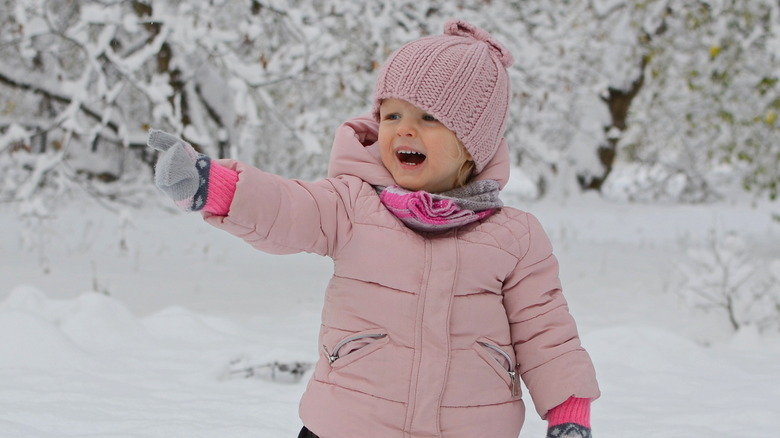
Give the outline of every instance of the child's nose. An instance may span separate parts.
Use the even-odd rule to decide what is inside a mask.
[[[404,121],[398,126],[397,134],[402,137],[416,137],[417,133],[416,127],[410,122]]]

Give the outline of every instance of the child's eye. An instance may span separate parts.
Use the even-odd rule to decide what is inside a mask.
[[[396,120],[400,119],[400,115],[396,113],[393,113],[385,115],[384,119],[387,120]]]
[[[434,117],[435,116],[428,114],[423,115],[423,120],[428,121],[434,122],[438,120]]]

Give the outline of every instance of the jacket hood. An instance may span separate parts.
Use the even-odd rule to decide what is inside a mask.
[[[352,119],[344,123],[337,129],[331,151],[328,172],[328,177],[336,177],[344,175],[353,175],[372,185],[385,186],[390,186],[395,184],[391,174],[384,166],[381,160],[377,141],[378,137],[378,123],[371,113]],[[509,153],[506,140],[502,139],[497,151],[482,171],[476,176],[475,180],[492,179],[498,181],[500,189],[504,187],[509,177]]]

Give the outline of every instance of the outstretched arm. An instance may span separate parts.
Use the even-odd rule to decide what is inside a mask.
[[[349,239],[351,232],[353,205],[360,193],[369,192],[376,197],[373,188],[356,178],[330,178],[314,182],[287,179],[261,170],[243,163],[230,160],[221,160],[217,163],[239,173],[235,193],[227,215],[204,214],[206,221],[212,225],[239,237],[256,248],[273,254],[288,254],[304,251],[332,257]]]
[[[212,160],[203,154],[199,154],[187,143],[175,136],[161,131],[152,130],[149,136],[149,146],[162,152],[156,167],[155,180],[158,187],[167,194],[185,211],[202,211],[207,222],[240,237],[257,248],[271,253],[286,254],[304,251],[327,255],[332,255],[340,243],[348,241],[352,195],[365,188],[360,180],[342,181],[338,179],[309,182],[286,179],[233,160]]]

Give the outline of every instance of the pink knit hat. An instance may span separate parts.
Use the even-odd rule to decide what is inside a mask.
[[[510,83],[506,69],[514,62],[509,51],[485,31],[461,20],[450,20],[445,25],[443,35],[425,37],[406,44],[392,54],[382,67],[375,87],[373,112],[375,117],[379,118],[379,107],[383,99],[394,98],[405,100],[434,116],[453,132],[464,145],[475,161],[476,172],[480,172],[493,157],[503,137],[507,119],[510,94]]]

